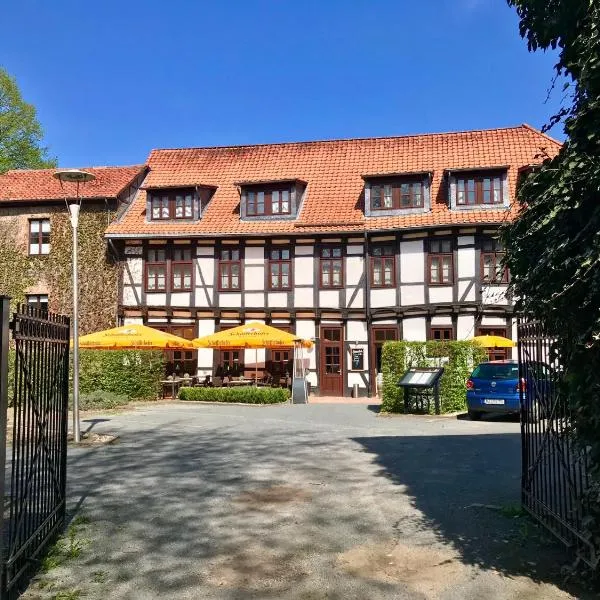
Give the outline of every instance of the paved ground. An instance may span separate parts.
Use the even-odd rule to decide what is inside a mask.
[[[77,535],[83,546],[80,555],[34,580],[24,598],[76,598],[58,594],[80,590],[86,599],[325,599],[554,600],[580,597],[561,587],[558,569],[567,556],[525,518],[510,514],[519,499],[519,424],[506,421],[473,422],[445,417],[378,417],[374,406],[333,404],[261,407],[172,404],[142,407],[133,412],[96,417],[83,423],[94,431],[119,433],[121,442],[110,446],[72,449],[69,458],[69,509],[89,519]]]

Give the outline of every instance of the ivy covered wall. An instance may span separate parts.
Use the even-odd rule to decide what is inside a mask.
[[[48,294],[50,310],[65,314],[72,314],[72,231],[65,205],[41,207],[5,208],[0,211],[0,293],[11,296],[13,307],[24,300],[27,293]],[[107,252],[107,244],[103,237],[105,229],[115,214],[103,204],[92,206],[84,201],[79,224],[80,333],[84,334],[116,325],[118,289],[118,267]],[[28,255],[28,218],[51,218],[51,246],[49,255],[33,257]]]

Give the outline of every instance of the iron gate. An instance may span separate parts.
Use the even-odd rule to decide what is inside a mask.
[[[572,438],[572,422],[568,400],[561,391],[563,371],[554,351],[555,339],[547,333],[540,322],[520,322],[518,326],[518,349],[520,378],[524,385],[520,385],[521,393],[522,479],[522,502],[525,509],[556,536],[575,551],[580,558],[594,568],[598,563],[598,550],[584,534],[584,523],[587,513],[585,494],[588,483],[588,460],[584,451],[577,447]]]
[[[2,361],[0,376],[4,383],[0,388],[0,433],[4,435],[0,452],[5,468],[0,487],[0,495],[5,510],[0,516],[3,527],[0,545],[0,599],[16,597],[30,574],[37,569],[44,552],[63,528],[65,513],[69,356],[69,319],[26,305],[19,306],[10,325],[14,345],[13,380],[8,386],[8,335],[7,330],[8,300],[4,297],[1,301],[5,319],[0,324],[3,342],[0,354]],[[9,436],[7,449],[7,395],[12,398],[12,424],[8,431]]]

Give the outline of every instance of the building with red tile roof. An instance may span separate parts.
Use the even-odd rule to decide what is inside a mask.
[[[381,347],[386,340],[468,339],[482,332],[514,337],[515,322],[507,272],[502,265],[503,248],[497,238],[498,225],[519,213],[515,198],[519,170],[557,154],[561,144],[526,124],[509,128],[408,136],[219,147],[152,150],[147,162],[148,172],[138,192],[105,232],[122,261],[119,315],[124,322],[142,322],[191,338],[253,320],[260,320],[315,340],[315,351],[307,358],[310,385],[321,395],[348,395],[356,385],[361,395],[376,393],[381,364]],[[173,372],[212,376],[232,370],[255,372],[255,354],[241,349],[203,350],[172,355],[168,368]],[[259,372],[279,379],[289,366],[290,352],[259,352]],[[506,350],[491,353],[493,358],[507,357]]]

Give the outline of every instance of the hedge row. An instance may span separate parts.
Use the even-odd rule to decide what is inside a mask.
[[[180,389],[179,394],[179,399],[189,401],[203,401],[233,403],[262,404],[274,404],[288,401],[290,396],[289,390],[280,388],[250,387],[221,387],[217,388],[205,387],[185,387]]]
[[[439,341],[417,342],[397,341],[384,343],[382,354],[383,394],[381,411],[386,412],[404,412],[404,390],[398,387],[397,383],[408,368],[419,367],[444,367],[444,373],[440,381],[440,404],[442,413],[466,410],[466,382],[475,365],[485,360],[487,355],[482,347],[472,341]],[[430,402],[430,412],[434,410],[433,402]]]
[[[80,350],[80,391],[82,398],[82,408],[92,408],[97,404],[99,408],[108,408],[110,404],[123,404],[123,398],[127,401],[138,400],[156,400],[160,390],[160,382],[164,377],[164,354],[159,351],[122,351]],[[12,399],[14,380],[15,351],[11,349],[9,357],[9,405],[12,405]],[[94,402],[103,391],[108,398]]]

